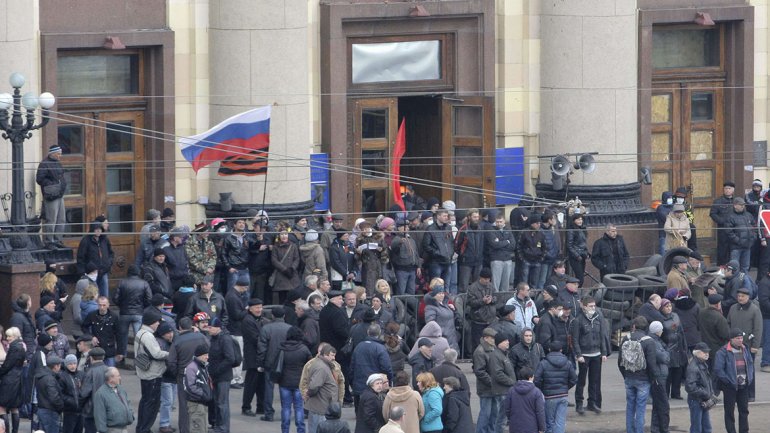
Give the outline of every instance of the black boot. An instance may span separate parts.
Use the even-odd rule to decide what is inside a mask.
[[[576,405],[576,412],[581,415],[583,415],[585,414],[585,410],[583,406],[582,402],[577,402]]]
[[[11,432],[14,433],[18,433],[19,429],[20,417],[18,412],[14,412],[11,414],[12,418],[12,428]]]

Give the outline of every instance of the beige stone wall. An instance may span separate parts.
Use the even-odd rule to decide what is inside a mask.
[[[750,0],[755,9],[754,49],[755,56],[754,63],[755,68],[754,85],[754,141],[764,141],[768,140],[768,101],[768,60],[768,22],[770,15],[768,8],[768,0]],[[754,177],[762,180],[767,188],[770,181],[770,170],[766,167],[756,167]]]
[[[194,135],[207,129],[212,125],[209,114],[209,43],[208,36],[209,14],[209,0],[168,0],[168,23],[175,36],[175,89],[176,135],[180,137]],[[200,169],[197,176],[183,156],[177,143],[173,143],[175,149],[176,203],[177,223],[192,225],[205,219],[204,207],[197,204],[199,197],[209,196],[209,168]]]
[[[308,46],[308,74],[309,78],[308,82],[309,98],[309,122],[310,142],[315,153],[321,152],[321,82],[320,49],[320,11],[319,0],[308,0],[308,26],[307,30]]]
[[[25,77],[26,81],[21,93],[31,92],[38,94],[45,91],[40,89],[40,70],[39,5],[38,0],[0,0],[0,93],[12,93],[13,89],[7,80],[13,72],[19,72]],[[24,149],[25,171],[25,191],[37,191],[34,179],[37,166],[42,156],[41,131],[34,131],[31,139],[26,140]],[[11,166],[11,148],[10,141],[0,138],[0,193],[11,192],[12,179]],[[38,193],[36,209],[40,209],[41,197]],[[0,220],[7,220],[4,214],[0,213]]]

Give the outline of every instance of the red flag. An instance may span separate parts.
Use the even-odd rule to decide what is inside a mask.
[[[402,210],[405,210],[405,206],[401,195],[400,174],[400,167],[401,159],[405,153],[406,140],[405,131],[405,117],[401,123],[398,132],[393,153],[392,161],[393,185],[393,196],[394,202],[400,206]]]

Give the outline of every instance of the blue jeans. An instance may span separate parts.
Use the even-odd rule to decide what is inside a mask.
[[[712,430],[709,411],[704,411],[700,405],[700,401],[689,398],[687,400],[690,412],[690,433],[711,433]]]
[[[316,433],[319,425],[325,418],[324,414],[318,414],[308,410],[308,426],[307,433]]]
[[[502,417],[500,411],[504,396],[497,396],[495,397],[480,397],[479,400],[480,408],[476,428],[476,433],[502,433],[497,430],[499,424],[501,426],[500,420]]]
[[[96,282],[98,289],[99,296],[105,296],[109,298],[109,274],[105,274],[98,276]]]
[[[292,410],[292,403],[294,410],[295,422],[297,433],[305,433],[303,400],[299,388],[290,389],[290,388],[279,387],[281,403],[281,429],[282,433],[289,433],[290,429]]]
[[[244,276],[248,279],[250,279],[250,275],[248,269],[239,270],[231,273],[228,269],[227,278],[227,291],[232,290],[236,281],[238,280],[240,276]]]
[[[443,279],[445,283],[445,287],[449,286],[450,278],[450,264],[441,264],[432,262],[428,265],[429,275],[429,280],[431,280],[438,277]]]
[[[416,271],[414,270],[409,271],[399,270],[395,270],[397,282],[396,286],[395,295],[411,294],[415,294],[416,275]]]
[[[522,266],[521,281],[529,284],[530,288],[541,288],[537,286],[539,276],[539,272],[541,263],[537,262],[529,262],[525,260],[522,260]]]
[[[118,353],[125,356],[127,351],[128,336],[129,326],[133,329],[134,337],[141,328],[142,324],[142,315],[120,315],[118,319],[118,333],[117,337]]]
[[[730,251],[730,260],[735,260],[739,262],[741,272],[748,273],[750,265],[751,249],[750,248],[746,249],[734,249]]]
[[[635,378],[625,378],[626,400],[626,428],[628,433],[644,433],[644,428],[646,404],[649,395],[650,387],[649,381]]]
[[[265,371],[264,394],[264,417],[273,419],[274,413],[273,403],[274,390],[274,384],[271,380],[270,375],[267,371]]]
[[[43,431],[47,433],[59,433],[59,414],[52,410],[38,407],[37,410],[38,419]]]
[[[161,385],[161,404],[159,414],[159,427],[169,427],[171,422],[171,413],[174,402],[175,396],[177,392],[175,383],[171,383],[163,382]]]
[[[764,366],[770,365],[770,319],[763,319],[763,338],[762,347],[768,349],[762,351],[761,363],[759,364],[763,367]]]
[[[560,397],[558,398],[545,399],[546,433],[565,433],[568,402],[568,397]]]
[[[549,275],[551,273],[554,262],[550,261],[544,261],[540,266],[539,274],[537,282],[534,287],[540,288],[544,288]]]
[[[104,364],[109,367],[114,367],[116,366],[116,362],[114,357],[110,357],[108,358],[104,358]]]

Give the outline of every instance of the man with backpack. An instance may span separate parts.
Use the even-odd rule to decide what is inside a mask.
[[[647,334],[648,322],[643,316],[637,316],[632,323],[632,331],[630,335],[624,338],[621,344],[618,360],[619,369],[624,379],[626,394],[626,432],[631,433],[643,433],[646,404],[650,390],[651,379],[658,376],[654,341]]]

